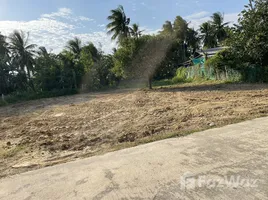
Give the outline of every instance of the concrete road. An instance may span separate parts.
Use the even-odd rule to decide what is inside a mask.
[[[169,139],[148,144],[103,155],[33,171],[0,180],[0,200],[30,200],[39,199],[60,200],[83,199],[162,199],[166,200],[173,199],[211,199],[215,200],[220,199],[224,200],[231,199],[237,200],[241,199],[245,200],[256,199],[264,200],[268,198],[268,118],[261,118],[250,121],[197,133],[181,138]]]

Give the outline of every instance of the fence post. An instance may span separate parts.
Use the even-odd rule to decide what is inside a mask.
[[[2,101],[5,101],[5,98],[3,93],[2,96]]]

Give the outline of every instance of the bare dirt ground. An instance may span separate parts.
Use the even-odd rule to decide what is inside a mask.
[[[158,88],[151,91],[143,90],[118,90],[110,92],[83,94],[72,96],[38,100],[11,105],[0,108],[0,177],[3,177],[39,168],[111,151],[169,137],[182,136],[192,132],[233,123],[243,120],[268,115],[268,85],[260,84],[222,84],[196,85],[186,84],[184,85]]]

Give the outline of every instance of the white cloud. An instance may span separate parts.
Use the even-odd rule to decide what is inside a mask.
[[[209,12],[203,11],[201,12],[195,13],[184,17],[184,19],[187,19],[188,20],[201,18],[206,16],[210,13]]]
[[[231,13],[229,14],[225,14],[224,16],[225,22],[231,22],[229,23],[234,24],[238,23],[239,13]]]
[[[116,42],[111,42],[110,38],[105,31],[86,33],[77,33],[78,29],[81,31],[81,28],[85,28],[85,25],[82,23],[88,23],[94,20],[83,16],[77,16],[73,14],[72,10],[65,8],[61,8],[56,12],[48,14],[43,14],[40,19],[28,21],[0,21],[0,32],[5,35],[9,35],[11,33],[15,30],[20,30],[30,33],[30,42],[36,44],[40,46],[44,46],[48,49],[54,51],[52,52],[59,53],[63,49],[67,41],[71,39],[76,36],[80,38],[85,43],[92,42],[98,47],[100,43],[104,52],[107,53],[111,52],[111,49],[116,46]]]
[[[83,16],[79,16],[78,19],[80,19],[82,21],[94,21],[94,19],[88,18]]]
[[[72,10],[68,8],[59,8],[57,12],[55,12],[48,14],[44,14],[40,16],[43,18],[47,18],[54,19],[58,17],[67,18],[69,18],[70,15],[72,15]]]
[[[48,14],[43,14],[41,15],[41,19],[51,19],[64,20],[68,20],[73,22],[84,21],[94,21],[94,19],[92,19],[82,16],[78,16],[74,15],[71,9],[67,8],[59,8],[57,12],[55,12]]]
[[[148,28],[149,27],[143,26],[139,28],[141,29],[140,30],[144,31],[143,32],[143,34],[148,35],[155,35],[160,31],[162,30],[160,29],[156,29],[156,30]]]
[[[195,29],[195,30],[199,29],[200,25],[205,22],[211,20],[211,15],[213,14],[205,11],[201,11],[203,12],[194,13],[190,15],[183,17],[183,18],[189,22],[189,26]],[[230,22],[230,25],[237,23],[238,19],[238,14],[240,13],[231,13],[227,14],[224,14],[224,21],[226,22]]]

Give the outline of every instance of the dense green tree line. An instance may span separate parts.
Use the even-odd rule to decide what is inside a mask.
[[[239,16],[238,24],[236,24],[231,28],[227,30],[227,38],[224,42],[229,48],[219,53],[213,60],[214,64],[220,69],[226,67],[232,68],[237,70],[242,73],[242,81],[259,82],[268,82],[268,14],[268,0],[249,0],[249,2]]]
[[[106,55],[91,43],[83,45],[79,38],[75,38],[67,42],[66,46],[63,51],[58,54],[51,53],[44,47],[38,47],[37,45],[29,43],[29,34],[19,31],[15,31],[9,36],[0,35],[0,94],[9,94],[23,91],[35,93],[66,90],[97,90],[103,88],[112,87],[118,85],[121,81],[128,80],[141,80],[151,88],[153,80],[156,80],[173,77],[178,67],[195,55],[196,50],[203,48],[210,48],[225,45],[231,47],[222,54],[218,65],[228,65],[228,67],[240,68],[246,63],[254,64],[259,66],[263,69],[268,66],[268,13],[267,1],[263,0],[250,0],[249,3],[241,13],[238,24],[231,27],[224,20],[224,15],[218,12],[213,14],[208,22],[203,23],[198,30],[191,29],[188,22],[178,15],[173,22],[169,21],[165,22],[160,32],[154,35],[146,35],[137,23],[133,23],[127,16],[122,5],[112,11],[108,17],[109,22],[107,26],[108,34],[112,39],[118,42],[117,48],[113,50],[112,54]]]
[[[97,49],[91,42],[83,46],[79,38],[75,38],[67,43],[65,49],[57,55],[47,51],[46,47],[38,47],[34,44],[29,44],[29,34],[19,31],[15,31],[8,37],[0,35],[0,94],[7,94],[18,91],[41,92],[56,90],[76,90],[80,89],[89,90],[94,90],[110,86],[116,84],[116,79],[111,70],[113,67],[113,58],[109,55],[104,55],[102,51]]]

